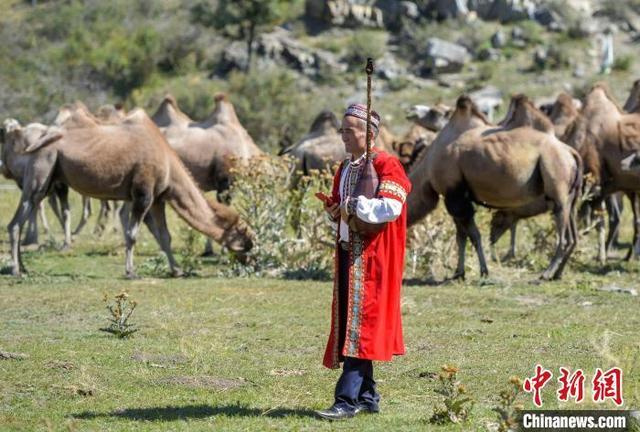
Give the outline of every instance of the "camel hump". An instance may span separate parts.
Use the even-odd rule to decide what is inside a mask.
[[[487,125],[491,124],[484,114],[480,111],[478,107],[469,95],[461,95],[456,102],[456,112],[461,113],[467,116],[472,117],[476,117],[478,118]]]
[[[331,111],[325,109],[318,114],[312,123],[309,131],[310,133],[323,131],[329,129],[339,130],[340,124],[335,114]]]
[[[124,122],[128,124],[140,124],[151,120],[145,111],[141,108],[136,108],[131,111],[125,116]]]
[[[80,128],[93,127],[98,125],[99,121],[88,109],[82,102],[77,101],[73,104],[64,104],[58,111],[58,113],[54,121],[54,125],[67,128]]]
[[[229,102],[228,96],[224,92],[220,92],[220,93],[215,94],[214,99],[215,102],[220,102],[225,101]]]
[[[213,112],[209,120],[204,123],[211,126],[221,123],[232,123],[241,124],[237,116],[233,105],[225,93],[219,93],[214,96],[215,106]]]

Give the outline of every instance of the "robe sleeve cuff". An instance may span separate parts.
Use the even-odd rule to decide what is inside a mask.
[[[367,199],[363,196],[359,196],[356,212],[358,218],[368,223],[381,223],[393,221],[402,213],[403,204],[396,199],[387,197]]]

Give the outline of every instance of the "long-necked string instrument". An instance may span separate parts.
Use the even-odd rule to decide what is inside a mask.
[[[366,144],[364,165],[357,182],[353,194],[354,197],[363,196],[368,199],[375,198],[377,193],[379,182],[378,176],[374,168],[373,163],[371,131],[371,96],[372,76],[374,69],[372,58],[368,58],[365,70],[367,75],[367,108],[366,131]],[[363,221],[354,214],[349,220],[349,224],[352,230],[361,235],[366,236],[372,236],[378,233],[384,229],[386,223],[378,223],[374,224]]]

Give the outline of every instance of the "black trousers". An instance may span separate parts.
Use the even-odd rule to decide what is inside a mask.
[[[373,361],[349,357],[343,357],[341,354],[340,358],[343,362],[343,371],[336,385],[334,405],[347,410],[353,410],[359,407],[377,412],[380,397],[376,390],[376,385],[373,375]],[[348,265],[349,253],[340,247],[339,252],[339,281],[338,285],[339,303],[339,352],[342,352],[346,335],[346,325],[348,305],[348,284],[349,278]]]

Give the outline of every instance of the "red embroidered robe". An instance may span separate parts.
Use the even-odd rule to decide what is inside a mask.
[[[323,361],[324,366],[331,368],[339,368],[339,355],[364,359],[388,361],[395,355],[402,355],[405,351],[402,333],[400,299],[406,240],[406,198],[411,189],[411,184],[401,164],[397,158],[379,150],[373,160],[374,168],[379,178],[378,198],[386,197],[397,200],[403,204],[401,215],[387,224],[381,232],[372,237],[364,238],[349,229],[349,284],[346,333],[344,345],[341,354],[338,346],[340,325],[338,288],[339,284],[338,249],[339,229],[336,238],[335,264],[331,330]],[[339,186],[342,173],[347,164],[343,163],[334,176],[332,195],[333,202],[340,202]]]

